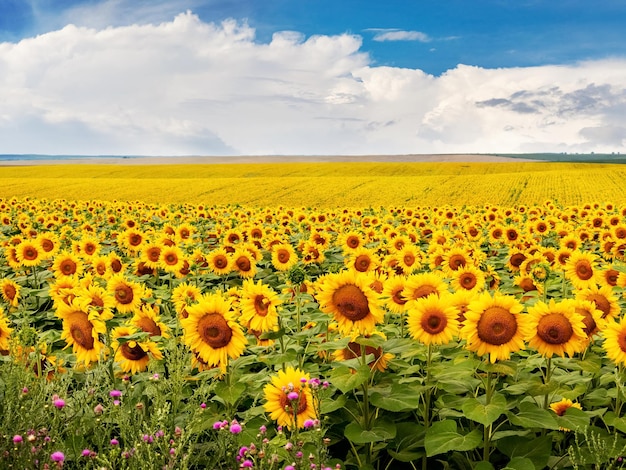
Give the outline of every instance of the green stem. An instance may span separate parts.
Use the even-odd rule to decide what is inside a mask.
[[[427,350],[426,373],[425,383],[424,404],[423,416],[424,426],[424,432],[426,433],[430,425],[431,387],[430,383],[431,381],[431,374],[432,352],[432,344],[429,344]],[[425,454],[422,459],[422,469],[425,470],[428,468],[428,460]]]
[[[621,409],[623,404],[621,399],[622,387],[622,380],[623,366],[621,362],[615,370],[616,378],[616,391],[615,408],[615,412],[616,416],[621,416]]]
[[[551,357],[546,358],[546,372],[544,378],[544,383],[547,387],[548,386],[550,382],[552,373],[552,368]],[[549,406],[550,395],[547,391],[544,397],[544,409],[548,410]]]
[[[483,450],[483,461],[489,462],[490,452],[490,442],[492,430],[492,424],[488,424],[490,425],[484,426],[484,432],[483,441],[484,445]],[[490,370],[487,373],[487,380],[485,390],[485,406],[489,406],[492,396],[492,376]]]
[[[372,418],[370,411],[369,398],[369,383],[371,376],[371,370],[370,375],[367,380],[363,383],[362,387],[363,395],[362,409],[363,423],[363,428],[368,431],[371,430],[372,424],[371,422]],[[366,347],[363,345],[361,345],[361,353],[362,365],[367,366],[369,371],[369,366],[367,363],[367,358]],[[366,455],[366,463],[369,465],[372,461],[372,446],[368,446],[368,449]]]

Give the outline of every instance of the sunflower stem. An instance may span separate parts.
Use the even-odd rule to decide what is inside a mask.
[[[620,362],[615,370],[616,378],[616,387],[615,412],[616,416],[621,416],[621,411],[623,403],[622,404],[621,395],[623,386],[622,383],[623,370],[623,366]]]
[[[483,441],[484,445],[483,450],[483,461],[489,462],[490,452],[490,442],[492,430],[492,424],[484,426],[484,430]],[[492,375],[491,371],[488,371],[485,389],[485,406],[489,406],[492,396],[493,392],[492,381]]]
[[[363,424],[364,429],[368,431],[371,430],[371,424],[372,416],[370,412],[369,399],[369,384],[371,377],[371,370],[367,362],[367,357],[366,346],[361,344],[361,355],[362,365],[367,366],[369,371],[368,379],[362,384],[363,398],[362,406]],[[371,445],[367,447],[366,462],[369,465],[372,461],[372,447]]]
[[[424,396],[424,405],[423,416],[425,434],[427,432],[430,425],[430,412],[431,390],[430,386],[431,378],[432,349],[432,344],[428,344],[427,350],[426,373],[425,384],[426,386]],[[425,470],[428,468],[428,460],[425,454],[422,459],[422,469]]]
[[[547,357],[549,358],[546,358],[546,371],[544,377],[544,384],[548,387],[550,382],[552,373],[552,364],[551,357]],[[549,391],[547,391],[544,396],[544,409],[548,409],[549,408],[549,404],[550,396]]]

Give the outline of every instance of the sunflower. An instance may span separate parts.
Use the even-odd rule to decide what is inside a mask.
[[[328,274],[324,277],[319,287],[319,291],[316,296],[322,311],[332,315],[338,323],[340,332],[346,336],[354,336],[371,334],[374,330],[376,324],[382,322],[385,313],[379,306],[378,294],[370,286],[369,277],[351,270]]]
[[[242,249],[237,248],[232,256],[233,262],[233,268],[241,277],[246,278],[253,278],[257,271],[256,263],[253,256],[249,251]]]
[[[602,318],[603,313],[596,306],[592,301],[576,299],[575,311],[583,316],[584,331],[589,341],[591,341],[594,335],[605,329],[607,321]]]
[[[368,241],[366,237],[360,232],[355,230],[348,230],[338,236],[337,240],[337,244],[342,247],[343,253],[352,251],[365,245]]]
[[[404,313],[406,310],[406,304],[407,300],[402,295],[406,282],[406,276],[391,275],[384,281],[383,290],[381,294],[381,298],[384,302],[384,307],[390,312],[400,314]]]
[[[118,242],[120,246],[125,247],[127,251],[131,254],[137,253],[142,249],[142,245],[146,242],[146,235],[142,231],[135,228],[129,228],[118,235]]]
[[[590,286],[589,288],[583,289],[577,289],[575,292],[575,298],[578,300],[588,300],[593,302],[598,310],[602,311],[602,319],[606,320],[617,317],[620,312],[620,307],[618,299],[610,286],[604,286],[600,287],[596,286]]]
[[[264,388],[264,394],[265,402],[262,407],[279,426],[286,426],[291,429],[295,427],[303,429],[305,420],[313,420],[318,418],[314,404],[313,397],[308,385],[310,376],[299,369],[295,369],[290,366],[280,371],[270,379],[270,383],[266,384]]]
[[[133,374],[144,371],[148,368],[149,363],[151,359],[160,360],[163,358],[162,354],[156,343],[148,339],[139,341],[135,340],[119,341],[122,339],[142,331],[134,327],[128,326],[121,326],[113,329],[111,333],[112,339],[111,347],[115,352],[115,362],[118,363],[123,372]]]
[[[139,309],[135,310],[133,316],[129,321],[130,325],[134,326],[140,330],[148,333],[152,336],[160,336],[164,338],[170,338],[169,327],[162,322],[159,313],[159,309],[158,305],[154,305],[142,304]]]
[[[84,259],[91,259],[99,254],[101,248],[100,244],[100,240],[92,236],[83,236],[78,244],[78,254]]]
[[[24,240],[15,247],[15,251],[16,257],[21,266],[29,267],[38,266],[44,258],[44,254],[43,250],[37,241]]]
[[[614,268],[608,268],[600,270],[598,278],[598,284],[603,286],[608,285],[606,286],[614,287],[618,285],[618,279],[622,273]]]
[[[9,352],[9,342],[10,336],[13,330],[9,325],[8,318],[4,315],[4,311],[0,306],[0,354],[5,355]]]
[[[609,321],[602,333],[604,340],[602,346],[608,358],[616,364],[619,365],[626,365],[626,317],[622,317],[619,322],[612,320]]]
[[[556,413],[557,416],[563,416],[567,410],[567,409],[572,408],[576,408],[582,410],[580,403],[576,403],[569,399],[565,398],[557,402],[554,402],[549,405],[551,410]],[[562,427],[558,428],[562,431],[571,431],[567,428]]]
[[[187,318],[188,316],[187,307],[196,303],[201,296],[201,291],[197,286],[184,282],[183,282],[172,290],[171,301],[173,302],[176,312],[180,318]]]
[[[242,325],[255,331],[263,333],[276,330],[278,327],[278,315],[277,308],[282,302],[274,290],[260,281],[256,283],[251,279],[247,279],[243,281],[242,290],[239,301],[239,306],[241,310],[241,315],[239,319]]]
[[[583,252],[576,250],[570,255],[565,264],[565,277],[578,289],[583,289],[597,284],[597,257],[591,253]]]
[[[93,362],[97,362],[101,356],[102,352],[106,350],[106,346],[99,340],[99,334],[106,334],[106,326],[104,322],[95,311],[89,312],[78,302],[73,301],[68,304],[59,304],[56,314],[63,320],[63,330],[61,336],[66,342],[68,347],[71,346],[78,362],[88,366]]]
[[[231,272],[233,268],[233,261],[231,255],[223,248],[218,248],[208,254],[207,259],[208,267],[214,274],[219,275],[223,275],[227,274]]]
[[[473,264],[469,254],[464,248],[454,247],[443,253],[443,261],[442,266],[445,273],[450,274],[455,271],[469,264]]]
[[[407,302],[407,323],[410,334],[415,339],[426,345],[438,345],[450,343],[454,337],[458,332],[459,327],[458,320],[458,312],[454,305],[450,302],[450,295],[438,296],[431,295],[423,298]]]
[[[524,307],[516,298],[496,292],[492,295],[486,292],[476,297],[467,307],[463,326],[460,331],[460,336],[466,340],[466,349],[476,352],[480,356],[489,354],[490,362],[494,363],[498,360],[508,360],[511,353],[524,349],[524,337],[529,332],[527,317],[521,313]]]
[[[401,268],[403,273],[409,274],[421,268],[421,253],[418,247],[411,244],[406,246],[396,254],[396,258],[398,262],[398,266]]]
[[[425,273],[414,274],[407,277],[405,287],[402,293],[402,297],[408,300],[416,300],[420,298],[426,297],[432,294],[436,295],[440,295],[447,291],[447,285],[441,276],[434,272],[427,272]]]
[[[161,258],[161,252],[163,248],[162,244],[155,242],[148,242],[142,246],[140,255],[140,259],[144,264],[150,268],[154,269],[160,267],[159,262]]]
[[[73,277],[62,277],[49,284],[49,294],[53,301],[54,308],[58,308],[59,304],[70,304],[72,300],[76,297],[76,290],[80,287],[77,279]]]
[[[20,299],[20,294],[21,286],[11,279],[5,278],[0,281],[0,289],[2,297],[11,307],[18,307]]]
[[[465,314],[469,305],[479,294],[475,291],[470,291],[463,289],[457,290],[451,294],[449,298],[450,302],[457,310],[457,319],[459,323],[459,328],[461,328],[464,322],[465,318]]]
[[[297,264],[298,260],[298,256],[292,245],[288,243],[278,243],[271,246],[271,261],[273,266],[276,270],[284,272],[287,271]]]
[[[83,261],[78,258],[77,256],[67,251],[61,251],[55,255],[52,267],[55,277],[59,278],[65,276],[80,276],[82,273],[84,268]]]
[[[106,321],[112,319],[114,315],[112,310],[115,305],[115,302],[111,294],[104,288],[98,285],[89,283],[89,285],[79,287],[75,290],[76,298],[89,311],[95,311],[102,320]]]
[[[7,264],[13,269],[17,269],[21,268],[21,264],[17,257],[17,252],[15,246],[6,246],[4,249],[4,253]]]
[[[572,299],[566,299],[557,303],[552,298],[548,304],[539,301],[528,309],[529,321],[528,319],[529,331],[526,337],[529,345],[534,348],[542,355],[549,358],[555,354],[562,357],[566,354],[571,357],[576,353],[582,351],[586,346],[586,340],[584,316],[576,312],[576,301]]]
[[[107,290],[113,297],[116,309],[121,313],[130,313],[137,309],[141,304],[144,290],[141,284],[128,279],[122,274],[116,274],[109,279],[107,283]]]
[[[57,235],[52,232],[46,232],[38,235],[36,239],[38,243],[42,248],[43,252],[43,256],[46,258],[50,258],[56,254],[59,250],[61,245]]]
[[[304,264],[320,264],[324,262],[325,256],[322,248],[316,244],[312,242],[307,242],[303,244],[301,251],[302,255],[302,260]]]
[[[473,291],[477,292],[485,289],[485,274],[478,268],[472,265],[467,265],[453,272],[451,276],[450,286],[456,291],[461,290]]]
[[[181,249],[177,246],[172,246],[168,247],[163,247],[160,252],[159,260],[158,264],[161,268],[167,272],[174,273],[178,272],[182,267],[185,261],[184,254]]]
[[[394,355],[389,353],[385,353],[382,347],[367,346],[363,346],[355,342],[349,342],[347,347],[333,352],[333,358],[337,361],[346,361],[361,358],[363,354],[362,348],[364,348],[366,357],[371,355],[372,359],[368,363],[370,369],[383,372],[387,369],[389,361],[394,358]]]
[[[348,270],[349,269],[364,273],[372,271],[380,265],[380,261],[376,255],[375,251],[372,249],[361,247],[350,252],[344,259],[344,264]]]
[[[521,266],[525,262],[527,258],[527,254],[525,250],[516,248],[511,246],[508,253],[506,266],[511,272],[515,272],[520,271]]]
[[[219,366],[225,370],[229,358],[234,359],[238,357],[244,352],[247,341],[239,324],[234,320],[234,316],[230,308],[230,302],[218,294],[202,295],[198,303],[187,308],[189,316],[181,320],[181,325],[184,331],[183,342],[206,363],[210,366]]]

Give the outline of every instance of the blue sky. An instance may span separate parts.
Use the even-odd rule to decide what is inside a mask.
[[[173,0],[0,0],[0,72],[0,104],[0,153],[158,153],[162,154],[379,153],[580,151],[624,151],[626,131],[621,119],[626,111],[626,2],[619,0],[508,1],[504,0]],[[113,67],[133,78],[118,83],[119,75],[109,75]]]

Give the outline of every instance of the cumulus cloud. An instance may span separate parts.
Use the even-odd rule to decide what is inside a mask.
[[[15,43],[0,43],[0,153],[137,154],[153,155],[210,154],[365,154],[562,151],[626,151],[622,117],[626,111],[626,59],[594,61],[564,66],[494,69],[460,65],[437,77],[416,69],[376,66],[362,50],[361,36],[351,34],[307,36],[291,31],[276,32],[268,43],[259,43],[254,30],[245,21],[227,20],[218,24],[204,22],[189,11],[165,22],[108,27],[68,26]]]
[[[428,42],[432,39],[426,34],[422,32],[416,31],[390,30],[382,31],[374,35],[373,40],[381,42],[388,41],[411,41]]]

